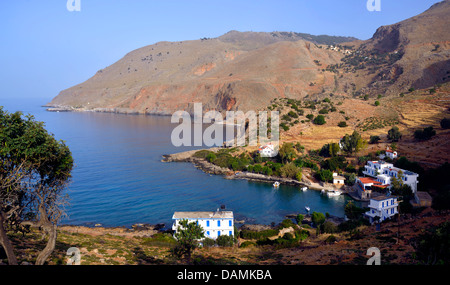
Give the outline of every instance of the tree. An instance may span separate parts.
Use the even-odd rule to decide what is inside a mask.
[[[342,150],[348,154],[352,154],[358,152],[366,146],[366,141],[362,139],[361,135],[357,132],[355,131],[350,135],[346,134],[341,140],[341,142],[340,142]]]
[[[323,115],[318,115],[315,119],[314,117],[313,123],[317,125],[322,125],[326,123],[325,118]]]
[[[381,139],[379,136],[375,135],[371,136],[370,137],[369,144],[374,144],[378,143]]]
[[[450,127],[450,119],[448,118],[443,118],[440,122],[440,124],[441,128],[445,129],[449,129]]]
[[[395,126],[389,130],[388,133],[387,138],[393,142],[399,141],[401,139],[402,135],[397,126]]]
[[[202,227],[195,222],[188,223],[190,222],[186,219],[184,219],[179,222],[179,224],[175,234],[175,238],[177,239],[177,245],[173,248],[172,253],[176,256],[180,258],[185,257],[190,261],[192,251],[199,247],[199,242],[204,236],[204,232]]]
[[[294,164],[295,163],[290,162],[280,168],[280,173],[282,177],[286,178],[296,178],[297,173],[301,172],[301,169]]]
[[[428,140],[435,135],[436,135],[436,131],[434,130],[432,126],[428,127],[427,127],[422,130],[417,130],[414,132],[414,136],[416,140]]]
[[[319,171],[319,177],[321,181],[325,182],[329,182],[333,180],[333,174],[330,170],[326,169],[323,169]]]
[[[333,157],[337,155],[340,149],[339,144],[337,143],[330,143],[329,146],[329,154]]]
[[[54,250],[57,236],[57,224],[65,214],[64,207],[67,203],[67,196],[62,193],[70,179],[73,166],[73,159],[70,151],[63,141],[57,141],[54,136],[46,131],[42,122],[35,121],[34,117],[29,115],[24,118],[21,112],[11,113],[5,112],[0,106],[0,175],[2,182],[0,186],[0,243],[6,251],[9,264],[15,264],[17,260],[12,251],[12,244],[6,235],[7,231],[17,232],[26,227],[34,227],[42,231],[43,239],[47,238],[46,246],[39,253],[36,260],[36,265],[42,265]]]
[[[293,158],[295,158],[296,154],[293,144],[294,143],[285,143],[280,147],[279,151],[279,155],[283,163],[285,163],[291,161],[292,161]]]
[[[348,219],[352,220],[356,220],[362,217],[363,213],[365,213],[367,209],[361,208],[354,205],[352,201],[349,201],[346,205],[344,209],[345,214]]]

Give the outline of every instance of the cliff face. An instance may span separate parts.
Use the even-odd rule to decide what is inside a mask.
[[[218,38],[179,42],[161,42],[132,51],[117,62],[98,72],[86,81],[63,91],[48,104],[96,110],[161,114],[170,114],[178,110],[192,111],[194,102],[202,102],[204,111],[215,109],[220,111],[235,110],[256,110],[265,108],[273,98],[284,97],[299,99],[332,93],[344,96],[356,96],[360,94],[395,94],[411,87],[425,88],[437,83],[447,82],[450,78],[449,29],[450,1],[445,1],[434,5],[422,14],[393,25],[380,27],[371,39],[364,41],[356,41],[352,38],[320,37],[296,33],[275,32],[271,33],[236,32],[232,31]],[[341,43],[341,49],[337,50],[325,43]]]

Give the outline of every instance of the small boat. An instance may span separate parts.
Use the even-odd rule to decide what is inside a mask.
[[[278,188],[280,184],[278,181],[277,181],[273,183],[273,187]]]
[[[337,196],[341,195],[341,192],[336,190],[332,190],[327,192],[328,197]]]
[[[306,191],[308,189],[305,185],[305,187],[301,187],[302,192],[303,191]]]
[[[305,210],[308,212],[310,212],[310,207],[306,206],[305,205]]]

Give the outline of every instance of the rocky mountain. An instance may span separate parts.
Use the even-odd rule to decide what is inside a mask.
[[[411,88],[425,88],[450,80],[449,26],[450,0],[446,0],[434,5],[422,14],[393,25],[380,27],[369,41],[362,41],[347,37],[316,36],[290,32],[257,33],[232,31],[217,38],[177,42],[161,42],[132,51],[115,63],[99,71],[86,81],[63,91],[48,104],[52,106],[63,106],[83,110],[88,110],[158,114],[171,114],[177,110],[193,111],[193,102],[202,102],[204,111],[215,109],[220,111],[233,110],[252,110],[265,109],[273,98],[291,98],[295,99],[312,98],[333,94],[340,96],[357,97],[363,94],[374,95],[379,94],[394,95]]]

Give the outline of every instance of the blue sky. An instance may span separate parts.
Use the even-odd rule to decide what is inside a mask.
[[[66,7],[67,0],[13,0],[0,3],[0,103],[2,98],[25,98],[30,97],[51,99],[62,90],[84,81],[94,75],[96,71],[110,65],[134,49],[161,41],[177,41],[197,39],[204,37],[217,37],[231,30],[246,31],[288,31],[308,33],[316,35],[322,34],[348,36],[352,36],[362,39],[369,39],[379,26],[392,24],[421,13],[439,0],[381,0],[381,12],[369,12],[366,7],[367,0],[278,0],[274,1],[262,0],[230,0],[226,1],[212,0],[158,0],[80,0],[81,11],[69,12]]]

